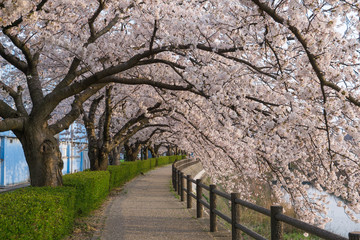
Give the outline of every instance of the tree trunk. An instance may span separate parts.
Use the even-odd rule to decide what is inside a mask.
[[[107,139],[104,140],[103,136],[108,133],[103,129],[102,125],[99,130],[103,130],[99,136],[96,135],[95,126],[96,114],[96,110],[100,102],[104,96],[102,96],[92,101],[90,108],[89,113],[83,115],[83,121],[84,121],[87,134],[88,144],[88,154],[90,162],[90,170],[92,171],[103,170],[107,170],[109,155],[110,150],[108,144]],[[107,120],[105,118],[103,122],[104,124]]]
[[[155,144],[153,149],[154,153],[155,156],[158,157],[159,157],[159,151],[162,145],[160,144]]]
[[[91,151],[89,150],[88,154],[90,162],[90,170],[93,171],[103,171],[107,170],[109,159],[109,153],[106,152],[96,151],[97,154],[94,154],[94,151]]]
[[[109,151],[108,151],[103,148],[101,149],[103,150],[99,150],[98,143],[97,141],[89,141],[88,144],[88,154],[90,162],[90,170],[92,171],[96,171],[107,170],[109,159]]]
[[[173,147],[169,146],[167,148],[167,154],[165,155],[170,156],[172,155],[172,148]]]
[[[148,151],[148,147],[146,147],[148,146],[144,147],[143,152],[144,150],[144,159],[147,160],[149,156]]]
[[[140,147],[140,159],[143,160],[144,160],[144,154],[143,147]]]
[[[159,157],[158,156],[158,155],[155,151],[154,147],[149,146],[148,148],[151,153],[152,157],[153,158]]]
[[[109,156],[110,164],[111,165],[120,165],[120,155],[122,147],[123,146],[118,146],[116,147],[111,151]]]
[[[127,161],[136,161],[138,156],[138,154],[140,150],[139,148],[137,151],[134,149],[133,149],[129,152],[127,152]]]
[[[49,130],[45,127],[38,126],[38,124],[29,123],[24,126],[24,132],[16,134],[20,140],[23,147],[24,152],[29,168],[31,183],[32,186],[50,186],[54,187],[62,185],[62,174],[63,162],[61,158],[61,154],[58,141]]]
[[[100,151],[99,153],[98,162],[98,166],[97,164],[96,169],[91,169],[94,170],[98,170],[103,171],[107,170],[109,161],[109,152],[107,151]]]
[[[128,145],[130,144],[125,143],[124,146],[126,153],[126,161],[135,161],[137,158],[139,151],[140,153],[141,146],[140,144],[136,144],[132,146]]]

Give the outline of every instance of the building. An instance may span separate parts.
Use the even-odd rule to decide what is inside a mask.
[[[10,130],[6,132],[0,132],[0,187],[22,183],[29,181],[29,172],[28,167],[20,141],[16,137]]]
[[[28,167],[20,141],[16,137],[10,130],[6,132],[0,132],[0,187],[4,187],[29,182],[30,178]],[[90,168],[90,164],[87,152],[87,141],[85,132],[82,125],[74,123],[66,130],[60,133],[57,137],[59,140],[59,145],[62,156],[62,159],[64,163],[64,167],[62,171],[63,174],[67,174],[85,170],[86,169]]]

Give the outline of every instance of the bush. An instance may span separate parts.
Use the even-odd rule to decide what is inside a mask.
[[[129,165],[122,163],[121,165],[117,166],[108,166],[108,170],[110,173],[110,190],[123,184],[129,180],[130,173],[129,171],[130,165]]]
[[[161,156],[157,158],[157,166],[160,166],[165,165],[169,163],[169,157],[167,156]]]
[[[68,186],[76,188],[76,196],[75,209],[77,215],[85,215],[100,205],[109,193],[110,172],[106,171],[89,171],[85,172],[80,172],[63,176],[64,186]]]
[[[131,162],[125,162],[118,166],[110,166],[109,165],[108,170],[110,173],[110,189],[112,189],[121,185],[135,177],[141,173],[139,172],[146,172],[150,170],[152,165],[156,166],[155,165],[155,159],[149,159],[147,160]]]
[[[73,226],[74,218],[75,192],[74,188],[62,187],[53,188],[47,187],[28,187],[11,192],[0,194],[0,239],[21,239],[25,240],[35,239],[39,240],[46,239],[60,239],[71,231]]]
[[[146,172],[150,170],[151,170],[151,160],[152,160],[150,157],[149,159],[141,161],[139,162],[143,163],[141,165],[141,172],[145,173]]]
[[[160,166],[168,164],[175,162],[175,160],[179,160],[183,159],[181,155],[173,155],[171,156],[164,156],[158,157],[158,166]]]
[[[150,165],[151,169],[155,168],[157,165],[157,158],[151,158],[149,159],[150,161]]]
[[[22,239],[26,240],[35,239],[39,240],[48,239],[60,239],[71,231],[74,221],[74,217],[87,214],[92,210],[99,206],[109,193],[109,189],[119,186],[130,180],[142,172],[146,172],[155,167],[165,165],[173,162],[177,159],[182,159],[183,156],[165,156],[141,161],[129,162],[125,162],[118,166],[109,166],[107,171],[86,171],[63,176],[64,187],[51,188],[49,187],[30,187],[21,189],[11,192],[0,194],[0,239]]]
[[[157,158],[152,158],[145,160],[139,160],[132,162],[125,162],[120,165],[116,166],[108,166],[108,170],[110,173],[110,189],[120,186],[140,174],[140,172],[144,173],[156,167],[156,166],[160,166],[168,164],[173,162],[177,159],[182,159],[184,156],[164,156]]]

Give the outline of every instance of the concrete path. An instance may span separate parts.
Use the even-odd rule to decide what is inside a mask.
[[[30,186],[30,183],[20,183],[22,184],[13,185],[4,187],[0,187],[0,194],[3,193],[12,191],[17,189],[26,187]]]
[[[102,233],[101,240],[135,240],[140,239],[149,240],[153,239],[160,240],[170,239],[168,240],[184,239],[205,240],[214,239],[201,224],[184,209],[184,205],[170,192],[171,166],[167,166],[150,171],[126,184],[122,192],[108,207],[106,211],[107,217],[105,223],[105,228]]]

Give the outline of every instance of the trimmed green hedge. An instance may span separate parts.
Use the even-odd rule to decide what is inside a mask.
[[[92,210],[99,206],[109,193],[109,187],[110,173],[107,171],[89,171],[85,172],[80,172],[63,176],[63,180],[64,186],[68,186],[76,188],[76,198],[75,209],[77,215],[86,215]]]
[[[145,160],[139,160],[132,162],[126,162],[122,163],[118,166],[108,166],[108,170],[110,173],[110,189],[120,186],[126,182],[130,180],[140,174],[141,172],[144,173],[158,166],[162,166],[167,164],[172,163],[176,160],[180,160],[186,158],[186,155],[181,155],[177,156],[163,156],[156,158],[152,158]]]
[[[72,230],[75,216],[85,215],[96,208],[101,204],[108,194],[110,189],[121,185],[135,177],[142,172],[146,172],[153,168],[171,163],[178,159],[182,159],[186,156],[170,156],[132,162],[125,162],[118,166],[109,166],[107,171],[86,171],[63,176],[64,187],[51,188],[49,187],[30,187],[21,189],[6,193],[0,194],[0,239],[18,239],[31,240],[29,239],[43,240],[47,239],[54,240],[61,239]]]
[[[146,172],[155,167],[156,159],[148,159],[148,160],[129,162],[125,162],[118,166],[110,166],[109,165],[108,170],[110,173],[110,189],[112,189],[121,185],[130,180],[138,175],[142,172],[142,173]]]
[[[160,166],[172,163],[176,161],[176,160],[180,160],[186,158],[186,155],[174,155],[172,156],[162,156],[158,158],[158,166]]]
[[[20,189],[12,192],[0,194],[0,239],[21,239],[26,240],[35,239],[39,240],[46,239],[60,239],[71,231],[73,226],[74,220],[75,191],[73,188],[63,187],[55,188],[45,187],[41,188],[35,187],[27,187],[29,188]]]

